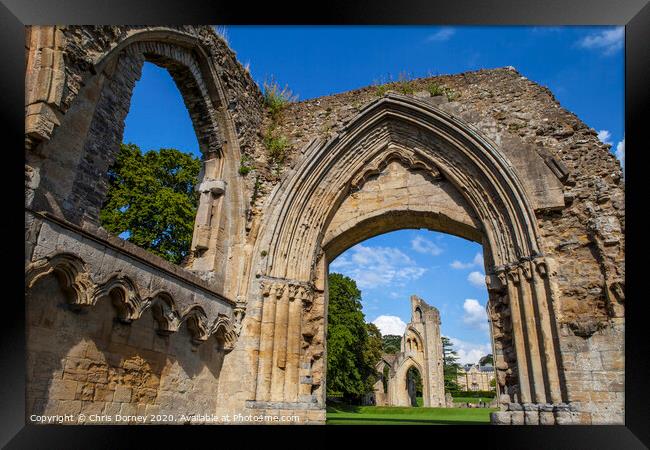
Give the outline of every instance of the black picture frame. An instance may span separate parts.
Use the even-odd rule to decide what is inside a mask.
[[[269,444],[280,442],[279,433],[287,437],[283,442],[288,448],[307,447],[317,443],[339,445],[335,439],[326,440],[334,433],[345,432],[361,446],[382,444],[390,434],[372,427],[290,427],[257,426],[217,427],[151,426],[47,426],[25,425],[25,326],[21,264],[25,249],[19,238],[21,231],[20,209],[24,209],[21,168],[25,163],[18,148],[24,147],[24,117],[25,25],[38,24],[305,24],[534,25],[625,25],[625,117],[626,161],[625,178],[626,200],[626,309],[625,426],[483,427],[459,426],[437,427],[419,427],[409,437],[434,445],[450,438],[454,447],[475,446],[483,448],[569,448],[573,449],[646,448],[650,445],[649,352],[642,278],[644,252],[641,216],[645,197],[641,180],[643,150],[649,151],[641,133],[647,122],[650,85],[650,7],[647,0],[579,0],[569,1],[547,0],[458,0],[438,2],[412,0],[347,2],[339,1],[308,5],[254,4],[250,2],[218,2],[214,0],[157,1],[133,0],[102,1],[2,0],[0,7],[0,45],[2,49],[2,68],[0,72],[1,114],[7,130],[3,135],[2,174],[5,220],[0,221],[4,267],[3,324],[0,357],[2,380],[0,384],[0,444],[9,448],[128,448],[154,445],[156,439],[170,444],[172,437],[183,436],[186,445],[237,446],[259,439]]]

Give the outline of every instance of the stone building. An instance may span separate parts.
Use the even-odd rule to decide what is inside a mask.
[[[499,407],[491,419],[498,424],[623,424],[624,414],[624,188],[621,166],[594,130],[560,105],[551,92],[510,67],[398,82],[290,104],[273,118],[265,106],[261,91],[224,41],[208,26],[33,26],[26,29],[25,164],[25,252],[27,351],[27,414],[227,414],[299,415],[301,423],[325,423],[327,275],[329,262],[346,249],[370,237],[398,229],[423,228],[453,234],[483,244]],[[97,219],[107,192],[107,173],[117,154],[132,93],[145,61],[162,66],[172,75],[190,113],[203,157],[203,172],[196,185],[201,193],[190,260],[180,268],[102,230]],[[272,138],[288,144],[279,155],[265,146]],[[251,171],[239,172],[243,161],[250,161]]]
[[[468,391],[493,391],[496,389],[491,384],[495,378],[495,374],[494,367],[490,364],[486,364],[482,366],[478,364],[467,364],[458,370],[457,377],[457,382],[461,390]]]
[[[413,386],[409,386],[407,374],[411,368],[415,368],[421,376],[423,387],[423,405],[427,407],[445,407],[445,400],[442,345],[440,330],[440,318],[439,311],[434,307],[430,306],[420,298],[414,295],[410,297],[411,305],[411,320],[407,325],[401,341],[401,352],[394,354],[384,354],[375,368],[381,377],[374,386],[374,404],[381,406],[412,406],[415,402],[415,393]]]

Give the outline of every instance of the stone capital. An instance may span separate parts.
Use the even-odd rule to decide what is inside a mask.
[[[540,257],[533,259],[533,263],[535,268],[540,276],[540,277],[545,278],[548,276],[548,266],[546,261],[544,257]]]
[[[196,187],[196,191],[203,193],[210,193],[214,195],[220,195],[225,192],[226,184],[224,180],[210,179],[204,179],[202,183],[201,183]]]
[[[520,283],[520,279],[519,268],[520,267],[514,266],[507,269],[507,273],[508,277],[512,282],[513,284],[517,285]]]
[[[526,280],[531,280],[533,275],[532,263],[529,261],[522,261],[519,266],[521,270],[521,272]]]

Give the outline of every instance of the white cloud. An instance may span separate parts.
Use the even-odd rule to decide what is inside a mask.
[[[454,29],[450,27],[444,27],[429,36],[426,39],[427,42],[441,42],[449,40],[455,33]]]
[[[586,36],[577,42],[578,46],[583,48],[602,51],[602,55],[610,55],[623,48],[624,44],[624,37],[625,33],[623,27],[618,27],[614,28],[610,28],[596,33],[592,33]]]
[[[484,263],[482,253],[477,253],[471,262],[464,263],[458,260],[454,260],[450,265],[453,269],[467,269],[475,267],[483,267]]]
[[[617,143],[615,154],[617,158],[618,158],[624,168],[625,164],[625,138],[622,139],[622,140]]]
[[[487,313],[484,306],[483,306],[475,299],[465,299],[463,306],[464,313],[463,318],[463,322],[468,325],[475,328],[486,331],[488,330],[488,322]]]
[[[406,327],[406,323],[398,316],[384,315],[379,315],[372,323],[378,327],[382,335],[403,335]]]
[[[457,269],[465,269],[473,267],[474,265],[472,262],[464,263],[457,260],[454,260],[450,265],[452,268]]]
[[[477,253],[474,258],[473,260],[474,264],[478,266],[483,267],[484,263],[484,259],[482,254],[481,253]]]
[[[481,288],[481,287],[485,287],[485,275],[480,272],[476,271],[473,271],[468,275],[467,279],[473,286]]]
[[[600,130],[597,136],[599,140],[605,144],[612,145],[611,137],[611,133],[607,130]]]
[[[420,236],[416,236],[411,242],[411,245],[414,250],[419,253],[430,254],[436,256],[442,253],[444,251],[440,247],[433,242],[427,239]]]
[[[457,351],[457,355],[461,364],[473,364],[478,362],[480,358],[488,354],[492,353],[492,349],[490,343],[477,344],[464,341],[453,337],[449,337],[453,345],[453,348]]]
[[[426,272],[427,268],[418,266],[416,262],[407,255],[398,249],[389,247],[372,247],[359,244],[345,254],[338,257],[330,266],[331,270],[341,272],[355,280],[360,289],[384,287],[390,285],[404,285],[419,278]]]

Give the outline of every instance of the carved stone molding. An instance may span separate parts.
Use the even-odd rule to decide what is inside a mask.
[[[102,283],[95,283],[89,273],[83,259],[71,253],[60,253],[50,257],[46,257],[29,264],[26,269],[26,293],[34,287],[39,280],[50,274],[55,276],[66,295],[69,305],[74,309],[93,306],[101,299],[109,297],[116,310],[118,319],[124,323],[130,323],[141,318],[143,313],[150,307],[157,326],[156,332],[161,335],[168,335],[178,331],[183,322],[187,322],[188,329],[192,335],[192,342],[199,345],[215,335],[225,351],[232,350],[238,338],[244,312],[241,304],[236,314],[235,323],[225,314],[219,313],[215,319],[210,319],[201,305],[193,305],[180,312],[172,295],[164,291],[157,291],[150,294],[146,293],[129,277],[118,272]]]
[[[69,253],[60,253],[50,257],[41,259],[30,264],[27,268],[26,273],[25,284],[26,292],[30,289],[42,278],[50,274],[54,274],[57,278],[63,291],[68,295],[68,302],[72,305],[83,306],[90,305],[94,305],[95,301],[94,292],[94,284],[87,271],[84,261],[73,254]]]
[[[381,174],[391,162],[398,161],[405,167],[411,171],[423,171],[433,179],[441,179],[441,174],[437,167],[431,163],[429,159],[419,153],[420,152],[411,154],[400,147],[391,146],[386,154],[370,163],[369,166],[363,168],[357,175],[352,178],[351,187],[352,191],[360,190],[368,179],[373,176]]]

